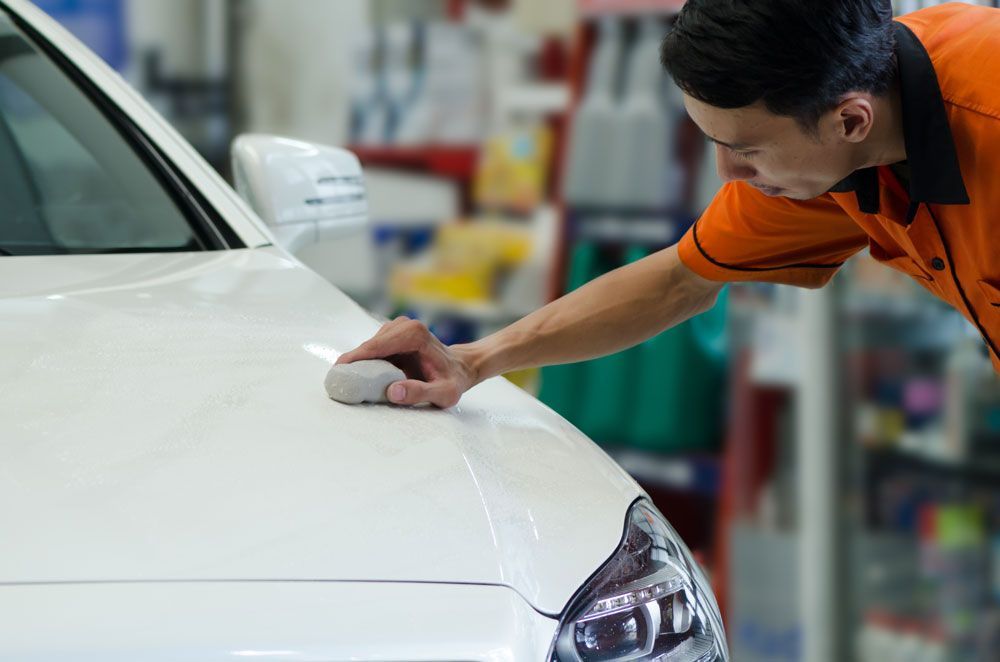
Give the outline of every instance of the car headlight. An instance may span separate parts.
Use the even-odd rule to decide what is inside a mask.
[[[721,616],[716,601],[701,570],[680,538],[659,512],[647,500],[639,500],[629,510],[623,542],[616,553],[588,582],[571,602],[562,619],[552,647],[552,662],[611,662],[644,660],[669,662],[729,662]]]

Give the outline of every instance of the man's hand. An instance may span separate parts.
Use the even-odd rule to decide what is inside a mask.
[[[575,362],[609,354],[630,347],[712,307],[723,283],[703,279],[680,262],[676,247],[671,247],[609,273],[549,304],[486,338],[464,345],[445,347],[419,322],[401,317],[387,324],[370,340],[339,358],[338,364],[367,359],[386,359],[400,367],[409,379],[390,385],[387,394],[390,401],[402,404],[431,403],[443,408],[456,404],[463,393],[481,381],[519,369]]]
[[[444,409],[456,405],[462,394],[477,383],[476,375],[468,361],[464,359],[461,352],[448,348],[435,337],[423,323],[404,317],[400,317],[382,326],[375,336],[355,349],[340,356],[336,363],[343,364],[360,360],[377,359],[388,360],[403,370],[409,379],[391,384],[387,390],[387,397],[392,403],[410,405],[429,403]]]

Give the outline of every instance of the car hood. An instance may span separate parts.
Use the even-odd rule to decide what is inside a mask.
[[[580,585],[618,546],[628,505],[640,494],[636,486],[604,453],[561,418],[503,379],[491,380],[473,389],[452,410],[342,405],[326,398],[322,378],[338,355],[371,335],[379,324],[336,289],[276,248],[192,254],[0,258],[0,565],[0,583],[126,581],[281,580],[463,582],[508,585],[542,612],[557,614]]]

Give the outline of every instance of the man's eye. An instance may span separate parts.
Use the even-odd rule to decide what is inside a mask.
[[[732,153],[735,157],[743,159],[748,159],[752,156],[754,152],[750,151],[733,151]]]

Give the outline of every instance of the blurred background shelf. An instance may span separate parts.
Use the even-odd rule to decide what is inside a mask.
[[[937,482],[961,486],[972,486],[989,489],[1000,493],[1000,462],[974,462],[928,457],[909,451],[896,448],[882,448],[878,449],[867,449],[864,455],[864,461],[872,475],[883,477],[902,474],[913,475],[930,482]]]
[[[474,175],[480,152],[479,145],[462,146],[388,147],[376,147],[353,145],[347,147],[356,154],[365,167],[397,168],[465,180],[471,179]]]

